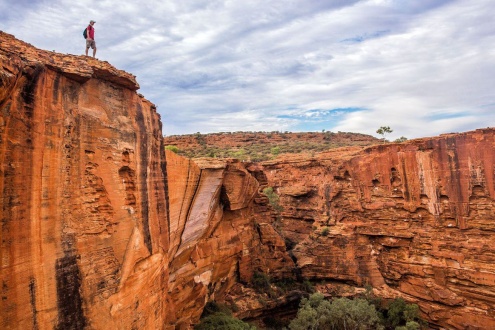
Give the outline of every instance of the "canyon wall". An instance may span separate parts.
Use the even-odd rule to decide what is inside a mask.
[[[153,105],[135,92],[139,87],[132,75],[116,69],[107,63],[83,56],[65,55],[39,50],[0,31],[0,136],[1,246],[0,250],[1,272],[0,329],[81,329],[132,328],[146,329],[161,328],[168,320],[172,320],[168,294],[168,214],[165,163],[160,119]]]
[[[262,168],[269,184],[280,194],[281,216],[279,231],[284,237],[296,245],[291,252],[303,277],[318,281],[320,290],[333,296],[352,295],[365,285],[371,285],[379,297],[392,298],[400,296],[419,305],[424,318],[433,324],[452,329],[484,329],[495,328],[495,247],[492,243],[495,237],[495,129],[482,129],[477,131],[416,140],[400,144],[384,144],[364,149],[354,148],[340,149],[320,154],[313,158],[289,158],[263,163]]]
[[[418,304],[422,315],[434,328],[463,329],[495,329],[495,249],[492,243],[495,233],[495,132],[494,128],[392,144],[342,148],[309,156],[285,156],[258,164],[229,159],[188,159],[164,150],[160,119],[153,105],[135,92],[139,87],[133,76],[92,58],[41,51],[0,31],[0,115],[1,269],[0,329],[190,329],[198,321],[206,302],[215,300],[233,307],[238,318],[254,319],[296,307],[302,290],[280,290],[275,281],[310,281],[329,297],[358,295],[371,285],[376,295],[388,299],[399,297]],[[252,280],[261,274],[269,277],[273,284],[266,292],[258,290]],[[263,190],[271,186],[279,200],[270,200]]]

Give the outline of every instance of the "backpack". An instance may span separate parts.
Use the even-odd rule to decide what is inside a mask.
[[[84,29],[83,34],[84,39],[87,39],[87,29],[88,28]]]

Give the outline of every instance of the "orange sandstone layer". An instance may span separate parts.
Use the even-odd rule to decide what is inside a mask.
[[[495,244],[495,129],[488,128],[460,134],[450,134],[432,138],[414,140],[406,143],[378,145],[364,149],[356,148],[341,149],[320,154],[313,158],[293,157],[263,163],[262,168],[268,182],[281,195],[280,204],[284,209],[281,215],[281,234],[296,244],[292,252],[303,277],[326,282],[319,288],[332,295],[344,295],[370,284],[379,296],[389,298],[400,296],[419,305],[424,318],[433,324],[450,329],[495,328]]]
[[[1,246],[0,250],[1,272],[0,329],[26,328],[52,329],[160,328],[169,320],[168,269],[168,233],[165,165],[160,118],[152,104],[134,92],[138,87],[134,77],[105,63],[88,57],[57,54],[37,49],[0,31],[0,136]]]

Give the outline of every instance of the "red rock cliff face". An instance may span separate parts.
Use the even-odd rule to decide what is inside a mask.
[[[263,170],[268,179],[268,184],[276,188],[281,197],[280,203],[284,208],[282,215],[282,234],[297,244],[292,251],[303,277],[327,282],[319,288],[333,295],[354,294],[357,288],[369,284],[374,287],[377,294],[383,297],[403,296],[406,300],[419,304],[424,318],[436,325],[456,329],[477,328],[484,329],[495,328],[495,247],[492,242],[495,237],[495,129],[486,129],[467,133],[417,140],[402,144],[379,145],[365,149],[343,149],[318,155],[311,159],[286,159],[263,163]]]
[[[296,274],[317,284],[318,289],[332,296],[353,296],[363,291],[366,285],[371,285],[376,295],[390,299],[401,297],[420,306],[422,317],[433,326],[454,329],[479,328],[486,329],[495,327],[493,311],[495,292],[494,248],[491,243],[494,234],[495,129],[486,130],[415,140],[400,144],[383,144],[367,148],[354,147],[335,150],[312,157],[288,157],[257,164],[202,159],[196,163],[173,154],[169,154],[167,166],[169,181],[171,242],[170,257],[171,293],[175,300],[179,323],[186,327],[197,320],[204,303],[211,299],[235,305],[238,317],[256,317],[291,301],[291,297],[280,295],[274,300],[252,289],[249,284],[254,271],[265,272],[275,279],[292,278]],[[283,210],[277,214],[260,191],[267,186],[275,187]]]
[[[115,69],[107,63],[80,56],[64,55],[38,50],[0,31],[0,163],[1,219],[0,328],[80,329],[136,328],[145,329],[161,328],[169,318],[168,293],[168,232],[164,156],[160,121],[153,105],[134,92],[138,87],[133,76]]]
[[[207,301],[224,299],[239,282],[248,283],[255,269],[266,270],[270,267],[274,268],[273,273],[280,275],[292,270],[294,265],[286,251],[284,242],[279,235],[275,235],[270,223],[271,211],[267,206],[267,200],[259,195],[260,182],[240,162],[233,160],[196,160],[195,162],[167,151],[167,166],[170,208],[170,285],[169,289],[174,300],[177,327],[188,328],[197,322]],[[251,311],[253,306],[246,306],[245,310]],[[292,267],[284,267],[288,263]]]

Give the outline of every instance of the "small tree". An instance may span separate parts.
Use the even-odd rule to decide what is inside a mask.
[[[381,126],[376,132],[376,133],[381,134],[385,142],[385,135],[388,134],[392,133],[394,131],[388,126]]]
[[[232,316],[221,312],[218,312],[201,319],[201,322],[194,327],[195,330],[256,330],[256,328],[247,323]]]
[[[230,308],[223,304],[220,304],[214,301],[211,301],[206,304],[200,319],[200,323],[194,326],[194,330],[256,330],[256,327],[250,325],[241,320],[234,317]]]
[[[419,308],[417,304],[407,304],[403,298],[397,298],[390,303],[388,307],[387,314],[387,323],[390,327],[394,328],[407,329],[419,329],[420,325],[417,321],[419,321]]]

